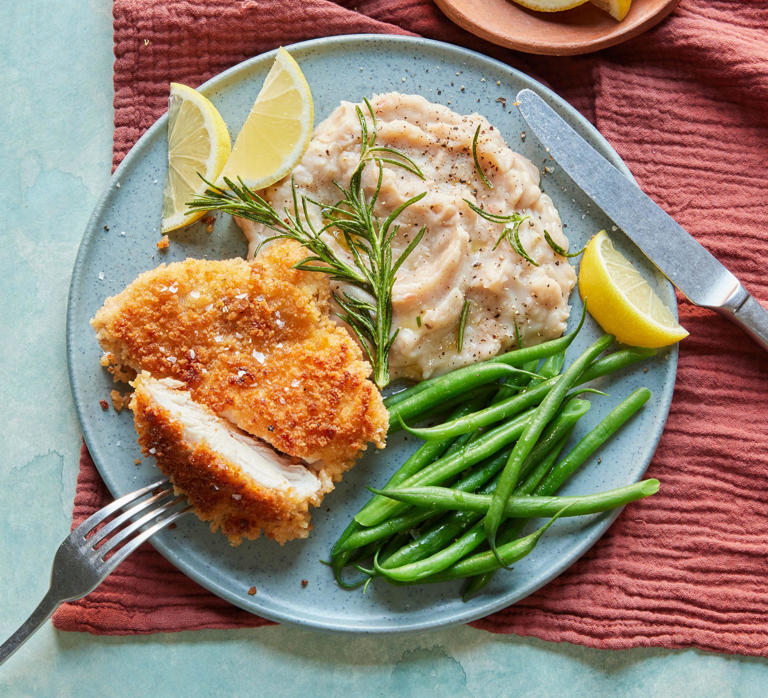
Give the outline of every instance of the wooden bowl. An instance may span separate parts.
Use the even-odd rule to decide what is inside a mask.
[[[493,43],[527,53],[547,55],[572,55],[593,52],[635,37],[658,23],[674,10],[680,0],[634,0],[627,16],[620,23],[590,3],[562,12],[545,13],[529,10],[509,0],[435,0],[438,7],[455,23],[470,32]]]

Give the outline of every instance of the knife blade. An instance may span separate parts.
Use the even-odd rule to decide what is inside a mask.
[[[762,347],[768,350],[768,312],[748,292],[734,275],[634,183],[620,172],[562,119],[542,97],[530,89],[523,89],[517,95],[515,103],[528,126],[567,175],[643,252],[666,277],[694,304],[718,311],[746,330]]]

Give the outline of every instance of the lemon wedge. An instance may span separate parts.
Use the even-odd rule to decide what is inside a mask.
[[[205,211],[185,215],[186,203],[196,195],[204,193],[207,187],[198,174],[212,181],[218,176],[230,154],[231,142],[225,122],[210,100],[194,89],[179,83],[171,83],[168,116],[168,170],[163,193],[162,232],[166,233],[190,224],[205,215]]]
[[[297,62],[281,47],[250,112],[236,139],[232,152],[217,182],[218,186],[224,186],[224,176],[236,182],[240,177],[249,188],[256,190],[262,189],[285,177],[298,163],[309,145],[313,130],[314,108],[310,88]]]
[[[622,21],[629,11],[632,0],[590,0],[591,3],[612,16],[615,20]]]
[[[605,331],[615,335],[619,342],[637,346],[655,348],[675,343],[687,336],[688,332],[679,325],[670,311],[633,265],[615,249],[605,230],[592,237],[583,254],[578,277],[579,289],[582,299],[586,299],[588,311]]]
[[[585,4],[588,0],[513,0],[518,4],[529,9],[544,12],[554,12],[566,10]]]

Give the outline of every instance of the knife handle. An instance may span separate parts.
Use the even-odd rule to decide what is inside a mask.
[[[768,311],[751,295],[742,287],[739,291],[744,292],[736,294],[747,297],[737,305],[728,304],[716,310],[742,328],[763,348],[768,351]]]

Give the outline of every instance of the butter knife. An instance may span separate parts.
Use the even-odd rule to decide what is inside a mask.
[[[768,312],[719,261],[666,213],[633,182],[622,174],[591,146],[548,105],[544,99],[530,89],[524,89],[517,93],[516,103],[524,120],[552,157],[573,181],[643,252],[666,277],[694,304],[717,311],[741,327],[762,347],[768,351]]]

